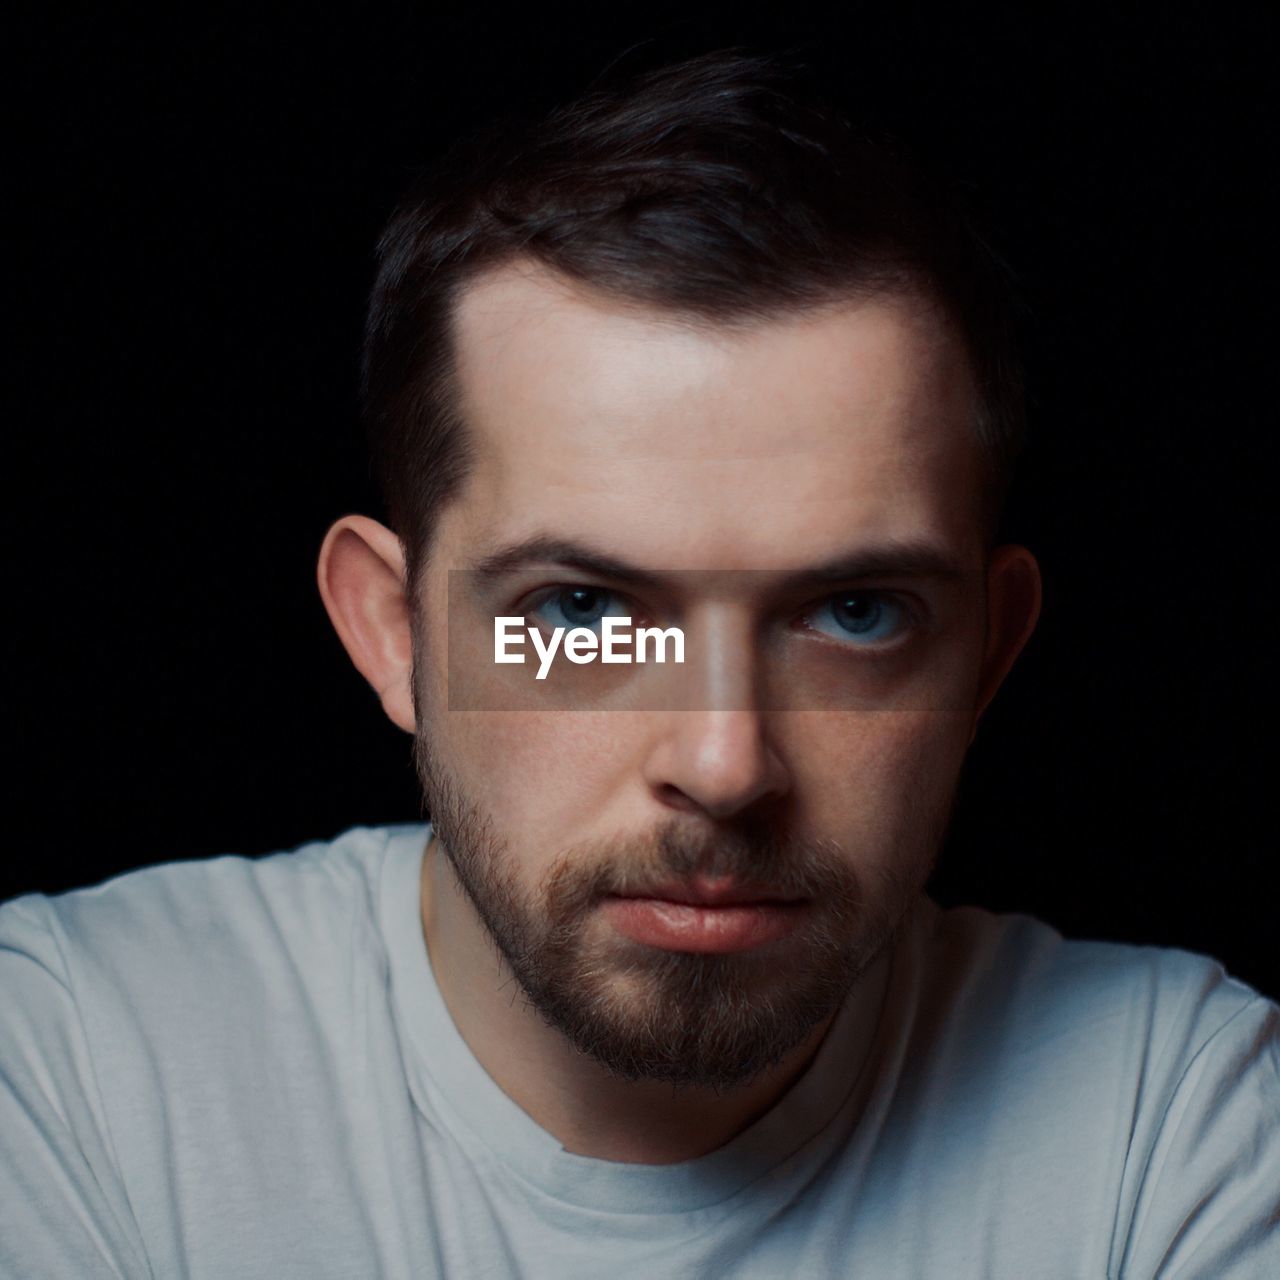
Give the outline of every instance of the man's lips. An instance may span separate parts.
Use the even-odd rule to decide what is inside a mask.
[[[645,890],[615,896],[628,899],[656,900],[697,906],[714,907],[757,904],[773,904],[780,905],[802,901],[798,896],[785,893],[777,889],[723,879],[696,878],[686,881],[670,881]]]
[[[700,953],[741,952],[780,939],[797,927],[806,915],[807,899],[788,898],[773,888],[697,880],[669,883],[646,890],[644,894],[616,895],[605,898],[601,908],[615,929],[630,940],[661,949]]]

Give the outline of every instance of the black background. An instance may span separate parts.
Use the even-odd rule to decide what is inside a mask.
[[[18,198],[16,405],[4,427],[7,615],[8,837],[0,894],[62,890],[153,861],[290,847],[362,823],[414,819],[420,811],[407,748],[342,654],[314,591],[313,560],[327,523],[349,509],[377,510],[354,417],[358,334],[377,230],[416,166],[460,130],[508,106],[546,106],[578,90],[617,56],[639,65],[724,44],[798,45],[834,75],[850,111],[905,138],[983,211],[1027,298],[1033,439],[1007,529],[1041,556],[1049,592],[1040,631],[985,721],[967,769],[952,837],[933,887],[940,900],[1032,912],[1070,933],[1204,950],[1268,994],[1278,995],[1270,710],[1275,383],[1266,369],[1275,278],[1264,273],[1262,247],[1274,237],[1274,126],[1265,97],[1277,41],[1262,8],[1122,7],[1072,19],[1012,8],[934,14],[901,6],[736,4],[689,13],[686,6],[527,5],[515,19],[494,10],[372,4],[358,10],[176,10],[158,21],[100,9],[82,18],[32,18],[17,32],[18,135],[7,165]]]

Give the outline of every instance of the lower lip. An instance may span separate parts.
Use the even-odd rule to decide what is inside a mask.
[[[722,953],[749,950],[780,939],[798,927],[805,912],[805,903],[757,903],[715,906],[694,905],[659,899],[614,897],[605,900],[601,907],[616,930],[633,941],[663,949],[701,953]]]

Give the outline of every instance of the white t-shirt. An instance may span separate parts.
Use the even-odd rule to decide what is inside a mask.
[[[918,901],[896,943],[854,989],[809,1069],[769,1113],[713,1154],[667,1167],[620,1164],[568,1154],[495,1085],[458,1035],[434,983],[418,917],[418,878],[427,828],[364,829],[265,860],[230,858],[144,869],[85,892],[18,898],[0,910],[0,1275],[15,1280],[87,1280],[101,1276],[251,1280],[555,1278],[868,1277],[1280,1277],[1280,1010],[1209,959],[1177,950],[1066,940],[1036,919]]]

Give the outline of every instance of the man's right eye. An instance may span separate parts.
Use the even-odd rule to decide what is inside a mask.
[[[616,593],[599,587],[581,586],[567,586],[551,589],[530,611],[529,616],[548,628],[564,627],[568,629],[579,627],[596,630],[605,616],[630,617],[629,612],[622,598]]]

